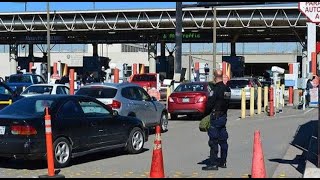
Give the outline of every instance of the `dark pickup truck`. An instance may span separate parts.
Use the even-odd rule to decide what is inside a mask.
[[[46,82],[42,76],[35,74],[13,74],[11,75],[10,75],[8,80],[6,84],[8,86],[14,91],[18,94],[20,94],[24,89],[25,88],[31,85],[35,84],[39,84],[46,83]]]

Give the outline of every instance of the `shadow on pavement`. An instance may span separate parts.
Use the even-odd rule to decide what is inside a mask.
[[[126,155],[135,155],[133,154],[129,154],[120,148],[118,149],[111,150],[99,152],[86,155],[71,159],[70,164],[66,167],[69,167],[75,165],[82,164],[95,161],[102,160],[119,156]],[[0,168],[17,169],[37,170],[38,169],[47,169],[47,161],[45,160],[19,160],[12,159],[8,160],[0,160]],[[150,150],[147,148],[143,148],[143,151],[140,153],[143,153]]]
[[[305,166],[305,162],[308,155],[309,144],[312,136],[313,131],[317,124],[317,121],[313,120],[312,119],[311,121],[299,126],[295,133],[293,141],[289,144],[301,150],[303,154],[299,155],[295,155],[297,156],[295,158],[291,160],[287,159],[269,159],[269,161],[273,162],[277,162],[283,164],[289,164],[294,167],[299,173],[303,174],[304,172]],[[295,167],[292,165],[297,165],[297,167]]]
[[[188,116],[184,115],[182,116],[183,115],[179,116],[175,119],[169,119],[169,121],[200,121],[202,118],[202,116],[195,116],[197,115]]]

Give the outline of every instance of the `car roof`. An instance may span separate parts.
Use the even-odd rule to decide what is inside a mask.
[[[142,74],[135,74],[135,76],[144,75],[157,75],[157,73],[146,73]]]
[[[66,85],[62,84],[49,84],[44,83],[40,84],[34,84],[29,86],[29,87],[32,86],[64,86],[68,87]]]
[[[125,82],[123,83],[94,83],[83,86],[80,88],[89,88],[94,86],[98,86],[97,85],[99,86],[108,87],[118,88],[131,87],[133,86],[140,87],[139,85],[132,83]]]
[[[179,84],[182,85],[197,84],[201,84],[206,85],[210,83],[214,84],[211,82],[207,82],[199,81],[197,82],[187,82]]]
[[[57,101],[68,99],[76,99],[81,98],[92,99],[96,99],[88,96],[78,95],[68,95],[64,94],[54,95],[49,95],[45,94],[47,95],[40,95],[27,97],[25,98],[32,99],[39,99],[54,100],[59,100]]]
[[[37,75],[39,74],[26,73],[22,74],[12,74],[9,76],[28,76],[33,75]]]

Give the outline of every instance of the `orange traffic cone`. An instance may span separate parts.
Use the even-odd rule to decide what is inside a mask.
[[[163,158],[162,154],[161,139],[161,129],[159,125],[157,125],[156,128],[156,132],[154,144],[153,154],[150,173],[150,178],[164,178]]]
[[[256,130],[254,133],[254,144],[253,151],[252,168],[252,172],[251,177],[254,178],[266,178],[266,172],[265,167],[264,158],[261,141],[260,136],[260,131]]]

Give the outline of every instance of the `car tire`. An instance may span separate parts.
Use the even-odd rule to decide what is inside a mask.
[[[71,152],[72,152],[70,143],[67,139],[63,137],[60,137],[54,141],[53,146],[54,154],[53,152],[54,157],[54,161],[55,167],[60,168],[66,167],[69,163],[71,159]]]
[[[178,115],[176,114],[170,114],[170,119],[175,119],[175,121],[178,117]]]
[[[168,131],[168,114],[165,112],[164,111],[161,115],[160,122],[161,131],[164,132]]]
[[[131,131],[128,138],[125,149],[129,154],[136,154],[142,152],[145,141],[144,134],[143,136],[143,131],[139,128],[138,127],[134,127]]]

